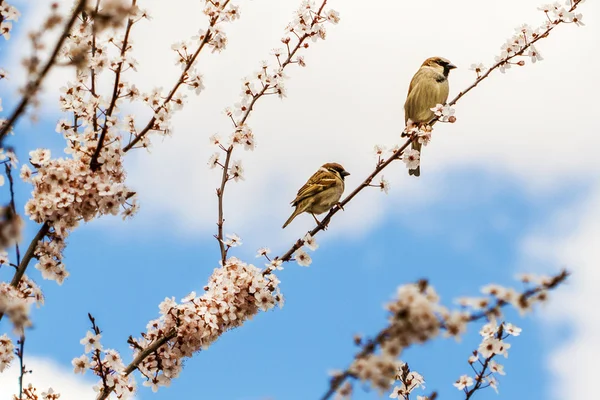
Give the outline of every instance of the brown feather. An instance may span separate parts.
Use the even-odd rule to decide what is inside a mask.
[[[313,214],[320,214],[330,210],[340,199],[345,187],[344,180],[345,175],[349,175],[340,164],[334,163],[326,163],[316,173],[312,175],[306,183],[299,190],[296,197],[291,203],[296,208],[283,226],[284,228],[298,215],[304,212],[308,212]]]

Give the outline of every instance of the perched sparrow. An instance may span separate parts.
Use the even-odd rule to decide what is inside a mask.
[[[333,206],[339,202],[345,187],[344,178],[350,174],[338,163],[326,163],[314,174],[310,178],[305,185],[300,188],[295,199],[290,203],[297,208],[285,223],[282,228],[284,228],[298,215],[304,212],[307,212],[312,214],[317,224],[321,225],[321,222],[316,218],[315,214],[321,214],[330,210]]]
[[[421,67],[413,77],[410,84],[406,101],[404,106],[405,112],[405,124],[410,119],[417,126],[428,123],[434,116],[434,112],[430,110],[438,104],[445,104],[448,98],[449,90],[448,76],[450,70],[457,67],[448,60],[441,57],[433,57],[425,60]],[[415,169],[409,169],[409,175],[420,176],[420,166]],[[421,152],[421,144],[416,141],[412,141],[412,148]]]

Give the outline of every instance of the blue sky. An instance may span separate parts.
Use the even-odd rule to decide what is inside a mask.
[[[598,368],[592,361],[599,348],[587,337],[599,323],[585,313],[598,297],[592,286],[599,278],[593,267],[598,255],[593,242],[600,230],[600,215],[593,206],[600,190],[597,155],[599,121],[572,117],[577,110],[592,110],[597,81],[587,79],[599,61],[598,4],[582,5],[587,27],[562,26],[538,47],[547,60],[493,76],[457,106],[458,123],[436,128],[436,135],[424,155],[423,177],[411,181],[400,162],[384,173],[392,184],[389,196],[374,189],[364,193],[333,220],[330,229],[316,237],[320,245],[308,270],[291,263],[279,275],[286,303],[283,309],[261,314],[188,361],[180,378],[155,394],[142,387],[137,399],[193,398],[239,400],[317,398],[326,391],[329,370],[347,367],[356,349],[352,344],[353,333],[373,334],[385,326],[384,305],[399,285],[428,277],[448,306],[456,297],[477,295],[479,287],[491,282],[520,287],[513,277],[519,271],[555,272],[565,265],[577,272],[571,283],[533,319],[509,311],[507,320],[523,328],[522,336],[512,339],[499,396],[490,389],[477,393],[478,399],[567,399],[564,387],[576,381],[573,398],[586,393]],[[207,138],[217,131],[227,136],[229,127],[220,110],[238,100],[240,78],[252,71],[276,44],[295,4],[257,0],[242,4],[242,21],[227,27],[230,43],[226,52],[201,59],[208,90],[188,105],[174,120],[174,137],[155,140],[152,154],[136,152],[126,160],[130,186],[138,191],[142,209],[132,222],[108,217],[80,227],[69,238],[65,261],[71,275],[61,287],[46,281],[32,267],[28,272],[45,291],[46,305],[33,313],[34,329],[28,332],[26,354],[40,363],[30,379],[80,381],[69,375],[71,359],[83,353],[79,341],[89,328],[87,313],[91,312],[103,330],[103,346],[119,350],[128,362],[127,336],[137,336],[158,313],[158,304],[166,297],[181,298],[193,290],[200,291],[220,258],[213,236],[216,218],[214,192],[219,176],[204,166],[211,151]],[[231,186],[226,203],[227,232],[237,232],[246,243],[231,254],[261,266],[254,256],[257,247],[268,246],[279,255],[310,227],[310,217],[301,216],[283,232],[279,228],[291,211],[288,204],[297,189],[319,165],[334,158],[350,170],[349,192],[374,166],[373,144],[395,144],[408,80],[424,58],[434,53],[446,56],[460,67],[451,83],[451,96],[474,78],[468,69],[471,62],[490,61],[517,24],[542,22],[534,1],[507,0],[504,7],[482,9],[472,0],[456,6],[436,1],[426,5],[384,4],[390,11],[367,23],[360,18],[366,6],[360,2],[329,2],[343,16],[339,26],[329,27],[329,38],[306,52],[309,67],[290,69],[288,100],[266,99],[249,119],[260,144],[255,152],[242,155],[249,176],[244,182]],[[173,70],[170,43],[193,34],[199,26],[197,4],[185,1],[188,13],[149,0],[155,18],[135,36],[141,71],[132,77],[141,88],[168,87]],[[479,341],[476,323],[460,343],[444,339],[406,351],[401,358],[426,377],[427,393],[436,389],[443,399],[465,398],[451,385],[460,375],[471,372],[466,360]],[[52,99],[69,72],[63,69],[52,76],[38,124],[22,120],[10,142],[24,163],[30,150],[43,145],[58,155],[64,144],[54,129],[59,117]],[[5,112],[11,109],[19,73],[15,64],[25,28],[33,25],[39,11],[22,8],[23,16],[11,42],[0,42],[0,65],[15,72],[13,83],[0,85]],[[405,15],[423,15],[432,4],[439,13],[428,14],[433,28],[409,20]],[[30,187],[19,182],[16,198],[21,209],[30,194]],[[168,27],[150,43],[144,39],[154,26]],[[561,366],[588,371],[577,377],[561,372]],[[256,20],[269,11],[273,21],[256,27]],[[374,392],[363,392],[358,384],[356,399],[375,398]],[[28,222],[25,238],[31,238],[37,228]],[[0,280],[10,279],[7,269],[1,269]],[[1,321],[0,333],[10,330],[6,321]],[[567,133],[577,145],[564,145]],[[408,40],[417,29],[420,40]]]

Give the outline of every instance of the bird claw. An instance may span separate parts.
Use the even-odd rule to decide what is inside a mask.
[[[322,222],[323,221],[319,221],[315,215],[313,213],[312,215],[316,222],[318,227],[323,230],[327,230],[328,222],[327,224]]]
[[[343,211],[345,211],[344,207],[343,206],[339,201],[338,203],[337,201],[336,206]]]

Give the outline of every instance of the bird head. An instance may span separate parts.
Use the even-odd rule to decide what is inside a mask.
[[[323,165],[320,167],[328,171],[337,175],[343,180],[347,176],[351,174],[345,170],[343,166],[337,163],[327,163]]]
[[[424,61],[423,66],[429,67],[434,69],[441,73],[447,77],[451,69],[458,68],[448,60],[442,57],[431,57]]]

